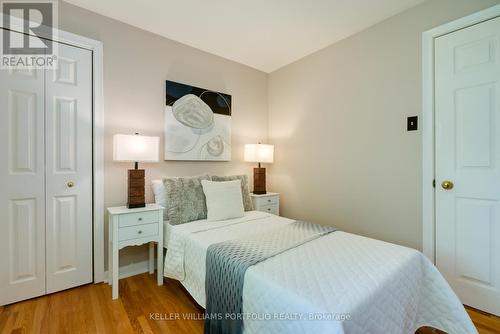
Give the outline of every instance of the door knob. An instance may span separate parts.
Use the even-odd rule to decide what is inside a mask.
[[[448,190],[452,189],[454,186],[453,182],[448,180],[446,180],[442,182],[441,185],[443,189]]]
[[[74,182],[70,181],[67,183],[67,186],[71,188],[72,187],[74,186]]]

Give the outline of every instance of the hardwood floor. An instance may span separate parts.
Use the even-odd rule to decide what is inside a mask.
[[[143,274],[120,280],[120,298],[113,301],[111,297],[111,287],[106,284],[88,285],[2,307],[0,307],[0,333],[6,333],[111,333],[203,333],[202,309],[191,298],[177,281],[165,279],[165,285],[160,287],[156,285],[155,275]],[[500,318],[472,309],[466,309],[481,334],[500,334]],[[420,329],[417,334],[440,333],[427,329]]]
[[[118,333],[122,334],[131,333],[203,333],[203,320],[166,320],[168,314],[183,314],[197,316],[203,315],[203,311],[188,295],[177,281],[171,280],[165,280],[165,284],[160,287],[156,285],[156,275],[142,274],[119,281],[120,298],[116,300],[111,300],[111,286],[104,284],[92,284],[6,306],[0,308],[0,333],[48,333],[52,334],[61,333]],[[160,321],[149,318],[151,313]]]
[[[500,318],[484,312],[471,308],[467,308],[468,313],[474,323],[480,334],[496,334],[500,333]]]

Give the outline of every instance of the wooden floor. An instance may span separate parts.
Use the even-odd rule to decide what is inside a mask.
[[[108,284],[87,285],[46,296],[6,306],[0,308],[0,333],[73,333],[199,333],[203,333],[202,309],[196,304],[178,282],[166,279],[164,286],[158,287],[156,283],[156,275],[142,274],[125,279],[120,280],[120,298],[113,301],[111,297],[111,288]],[[468,309],[469,314],[477,327],[480,334],[500,334],[500,319],[473,309]],[[418,334],[434,333],[431,329],[419,330]]]

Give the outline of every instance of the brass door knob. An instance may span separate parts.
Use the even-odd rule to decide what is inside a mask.
[[[67,186],[71,188],[72,187],[74,186],[74,182],[70,181],[67,183]]]
[[[443,189],[448,190],[452,189],[454,186],[453,182],[448,180],[446,180],[442,182],[441,185]]]

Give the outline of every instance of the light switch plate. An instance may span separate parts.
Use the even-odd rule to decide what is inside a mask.
[[[418,130],[418,116],[411,116],[407,118],[407,131],[414,131]]]

